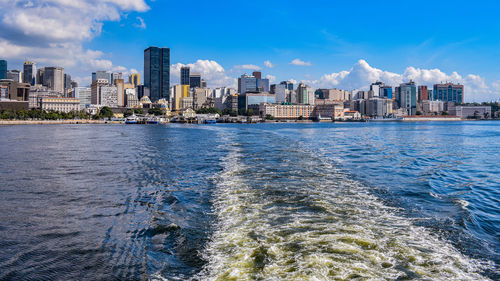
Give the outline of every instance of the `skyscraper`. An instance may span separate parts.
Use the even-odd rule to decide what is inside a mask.
[[[7,79],[7,61],[5,60],[0,60],[0,79]]]
[[[29,83],[33,86],[37,83],[36,79],[35,79],[37,71],[36,69],[36,65],[34,62],[26,61],[25,60],[23,67],[23,75],[22,79],[24,83]],[[42,82],[38,81],[39,84],[42,84],[40,83]]]
[[[141,84],[140,79],[140,74],[138,73],[133,73],[129,75],[129,83],[134,85],[134,87],[136,87]]]
[[[92,73],[92,83],[99,79],[104,79],[108,80],[108,84],[111,84],[112,82],[112,73],[107,71],[97,71]]]
[[[61,94],[65,93],[64,92],[64,68],[60,67],[45,67],[45,70],[43,76],[43,85],[47,87],[51,90],[57,91]]]
[[[180,74],[180,84],[183,85],[190,85],[190,67],[184,66],[185,67],[181,67]]]
[[[414,115],[416,114],[417,102],[417,90],[415,82],[411,81],[407,83],[400,84],[399,91],[401,92],[399,93],[400,99],[400,107],[406,109],[408,115]]]
[[[199,73],[191,73],[189,78],[189,82],[190,88],[201,88],[201,74]]]
[[[428,90],[427,86],[423,85],[419,86],[418,87],[418,101],[420,102],[424,100],[429,100],[428,91]]]
[[[434,100],[438,100],[442,101],[447,102],[451,101],[457,103],[463,103],[464,101],[464,86],[459,84],[447,83],[445,84],[436,84],[435,83],[433,92]]]
[[[144,86],[149,89],[150,101],[155,102],[160,99],[165,98],[168,102],[170,99],[170,49],[168,48],[149,47],[144,52]]]

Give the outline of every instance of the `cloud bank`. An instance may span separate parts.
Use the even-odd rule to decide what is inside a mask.
[[[122,66],[116,66],[109,60],[104,58],[104,53],[98,50],[91,50],[83,47],[83,43],[87,42],[100,35],[102,31],[103,21],[119,21],[126,12],[144,12],[150,9],[144,0],[0,0],[0,55],[12,61],[22,62],[26,58],[42,65],[56,65],[70,69],[78,66],[80,70],[90,71],[98,69],[119,71],[119,69],[127,69]],[[146,24],[139,20],[141,26]]]
[[[292,60],[290,63],[291,65],[302,66],[311,66],[313,65],[309,62],[302,61],[302,60],[297,58],[297,59]]]
[[[173,85],[179,83],[180,79],[180,71],[181,67],[185,66],[189,66],[191,72],[196,72],[201,73],[202,78],[207,81],[207,87],[230,87],[237,88],[237,79],[228,76],[225,70],[220,64],[215,61],[211,60],[198,60],[194,63],[186,64],[178,63],[171,65],[170,69],[171,83]]]
[[[430,87],[434,84],[448,81],[450,82],[463,84],[465,88],[466,101],[483,101],[498,100],[500,97],[500,83],[497,81],[488,85],[484,78],[473,74],[461,75],[456,72],[448,74],[438,69],[424,69],[416,68],[411,66],[406,68],[404,72],[400,74],[379,69],[372,67],[364,60],[360,60],[350,69],[323,75],[319,80],[313,80],[303,81],[317,87],[324,87],[328,88],[332,87],[350,90],[360,90],[367,89],[372,82],[381,81],[392,86],[396,86],[401,83],[413,80],[419,85],[426,85]]]

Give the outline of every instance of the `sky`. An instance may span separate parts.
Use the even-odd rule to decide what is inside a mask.
[[[287,0],[222,1],[122,0],[0,0],[0,59],[7,59],[9,69],[22,69],[23,60],[34,60],[38,66],[61,66],[81,85],[89,85],[92,71],[107,70],[128,73],[136,72],[143,73],[143,50],[150,46],[167,47],[171,49],[171,83],[178,83],[180,66],[190,65],[195,72],[201,72],[209,87],[236,86],[236,78],[242,74],[258,70],[273,82],[288,80],[305,83],[315,87],[339,88],[349,90],[366,89],[370,83],[380,80],[393,86],[411,79],[419,84],[431,86],[435,83],[448,81],[464,84],[466,88],[466,101],[487,101],[500,99],[500,1],[359,1]]]

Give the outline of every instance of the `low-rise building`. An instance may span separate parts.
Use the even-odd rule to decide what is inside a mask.
[[[449,107],[449,114],[453,116],[456,116],[462,119],[472,119],[470,118],[479,119],[487,119],[491,118],[491,106],[453,106]]]
[[[19,83],[13,80],[7,79],[1,79],[0,81],[0,85],[8,87],[8,91],[9,97],[7,97],[11,100],[24,101],[28,101],[28,99],[30,88],[31,85],[27,83]]]
[[[344,117],[344,106],[343,102],[339,101],[337,102],[329,100],[317,99],[316,98],[314,109],[312,114],[314,118],[323,118],[340,119]]]
[[[361,114],[360,112],[356,111],[349,110],[344,112],[344,120],[361,120],[362,115]]]
[[[309,119],[313,117],[314,105],[302,104],[282,104],[260,103],[259,110],[260,116],[264,118],[268,115],[272,116],[276,119],[298,119],[302,118],[305,119]]]
[[[444,111],[444,103],[441,101],[427,100],[423,99],[425,100],[422,100],[421,105],[423,114],[426,115],[438,114]]]
[[[76,112],[80,110],[80,100],[75,98],[59,97],[41,97],[40,100],[40,108],[43,110],[50,110],[62,112]]]

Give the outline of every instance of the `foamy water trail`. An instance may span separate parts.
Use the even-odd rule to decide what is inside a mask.
[[[271,168],[266,158],[269,153],[254,153],[250,155],[245,151],[244,145],[232,143],[229,153],[223,158],[224,170],[216,176],[217,187],[214,193],[214,210],[218,218],[217,225],[203,256],[208,263],[196,279],[211,280],[397,280],[409,279],[432,280],[486,280],[478,273],[483,265],[462,255],[450,244],[439,239],[423,227],[414,226],[409,220],[396,214],[396,210],[385,205],[377,198],[369,193],[367,187],[353,180],[325,160],[300,149],[288,150],[286,155],[275,158],[276,167]]]

